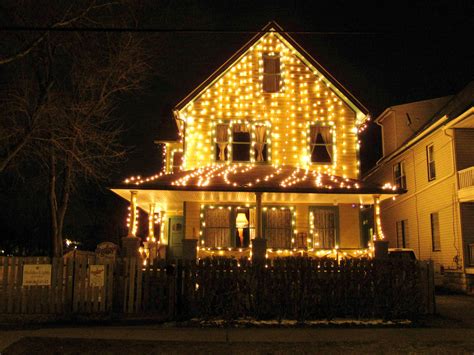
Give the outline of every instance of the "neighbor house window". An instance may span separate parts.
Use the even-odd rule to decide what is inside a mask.
[[[330,126],[311,125],[309,133],[310,147],[310,151],[311,163],[331,164],[333,161],[333,143],[332,130]]]
[[[234,124],[232,127],[232,161],[250,161],[250,156],[251,138],[249,126],[248,124]]]
[[[399,162],[393,166],[393,176],[394,184],[397,188],[401,188],[405,189],[406,187],[406,179],[404,162],[402,161],[400,162]]]
[[[313,247],[316,248],[332,249],[336,247],[337,233],[337,209],[332,207],[314,207],[310,209],[310,230],[312,239]]]
[[[286,249],[291,249],[292,229],[292,211],[287,208],[268,208],[264,214],[264,235],[267,242],[267,248]]]
[[[258,124],[254,126],[255,135],[254,148],[255,146],[254,153],[255,154],[254,158],[256,162],[264,162],[268,161],[268,145],[267,140],[268,134],[266,125]]]
[[[263,91],[269,93],[275,93],[280,91],[281,78],[280,63],[280,58],[279,54],[267,53],[263,53]]]
[[[215,160],[218,161],[227,161],[228,159],[228,151],[229,137],[228,130],[229,126],[226,124],[218,124],[216,127],[216,133],[215,154],[216,152]]]
[[[440,235],[439,214],[440,213],[436,212],[430,214],[431,228],[432,246],[432,250],[435,251],[440,251],[441,249]]]
[[[435,179],[436,177],[435,161],[434,150],[434,145],[430,145],[426,147],[427,160],[428,180],[430,181]]]
[[[408,234],[408,220],[402,220],[396,222],[397,243],[397,247],[400,248],[407,248],[409,247]]]

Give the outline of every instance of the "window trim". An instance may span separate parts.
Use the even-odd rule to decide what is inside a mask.
[[[436,179],[436,164],[434,148],[434,143],[431,143],[426,146],[427,171],[428,182],[429,181],[437,180]],[[433,165],[434,174],[432,175],[431,169],[430,166],[431,162]],[[430,152],[429,154],[430,148],[432,148],[432,157],[431,155],[432,160],[430,162]]]
[[[432,250],[433,252],[437,252],[441,251],[441,235],[439,219],[439,211],[435,212],[430,213],[430,226],[431,232]],[[435,247],[435,230],[433,222],[433,216],[436,215],[437,221],[437,232],[438,244],[436,249]]]

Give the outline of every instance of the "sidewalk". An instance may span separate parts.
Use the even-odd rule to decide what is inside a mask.
[[[255,328],[183,328],[160,325],[72,326],[55,327],[36,329],[0,331],[0,354],[8,347],[18,341],[12,349],[21,353],[21,349],[29,350],[34,348],[41,353],[41,349],[50,350],[59,347],[67,353],[67,349],[83,352],[93,352],[98,349],[111,353],[133,349],[135,353],[145,352],[152,353],[159,351],[164,353],[167,348],[172,353],[187,353],[194,349],[199,349],[203,352],[243,352],[247,351],[268,352],[278,348],[283,353],[298,350],[305,352],[312,349],[333,351],[387,352],[444,352],[474,352],[474,297],[458,295],[437,296],[439,316],[427,323],[425,328]]]
[[[344,346],[354,350],[368,351],[375,350],[392,350],[403,351],[445,349],[457,349],[463,351],[474,351],[474,329],[435,329],[431,328],[417,329],[400,328],[384,329],[324,329],[318,328],[292,329],[216,329],[164,328],[160,326],[135,326],[131,327],[98,327],[76,328],[54,328],[33,330],[11,331],[4,331],[0,333],[0,353],[14,342],[27,340],[33,344],[45,341],[59,346],[64,341],[70,344],[81,344],[81,351],[87,352],[87,344],[97,350],[97,344],[104,344],[104,340],[108,340],[109,347],[103,350],[112,350],[114,341],[118,341],[119,348],[129,347],[138,350],[138,346],[152,345],[163,350],[167,347],[177,350],[182,346],[184,350],[203,345],[209,351],[220,349],[224,346],[231,346],[235,350],[244,346],[252,346],[255,350],[264,345],[269,348],[269,341],[277,347],[284,347],[291,343],[297,348],[306,349],[315,348],[319,349]],[[100,343],[94,343],[89,340],[100,339]],[[75,342],[70,339],[81,339]]]

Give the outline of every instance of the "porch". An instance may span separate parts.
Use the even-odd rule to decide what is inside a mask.
[[[304,256],[342,258],[373,256],[374,250],[372,240],[383,240],[379,204],[381,200],[394,197],[401,192],[389,186],[375,186],[355,180],[287,166],[232,166],[219,164],[205,168],[169,174],[161,174],[147,179],[131,178],[111,190],[130,202],[129,239],[123,242],[134,244],[137,249],[139,240],[133,239],[137,233],[136,209],[144,210],[149,216],[148,236],[144,247],[147,254],[157,244],[162,248],[166,246],[168,258],[201,258],[209,256],[221,256],[258,259],[299,255]],[[373,205],[375,226],[363,230],[360,221],[360,209]],[[155,224],[159,224],[159,236],[155,236]]]

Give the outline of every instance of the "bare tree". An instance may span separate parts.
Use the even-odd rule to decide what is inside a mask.
[[[7,119],[0,124],[1,150],[4,156],[0,165],[0,171],[4,169],[22,152],[40,162],[48,182],[53,255],[61,256],[63,252],[63,226],[71,195],[78,181],[85,180],[102,180],[110,174],[112,166],[124,157],[125,150],[119,143],[122,130],[117,120],[116,109],[123,96],[140,88],[148,73],[146,45],[130,33],[110,33],[75,32],[71,33],[49,33],[41,36],[17,71],[23,75],[12,77],[18,88],[8,90],[2,95]],[[114,4],[98,4],[94,0],[75,16],[66,16],[81,21],[86,21],[95,25],[109,25],[109,21],[129,21],[128,13]],[[92,18],[91,10],[101,10]]]

